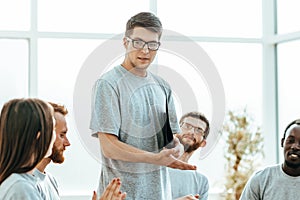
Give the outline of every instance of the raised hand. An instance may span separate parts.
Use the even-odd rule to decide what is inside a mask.
[[[114,178],[107,186],[105,190],[99,199],[100,200],[124,200],[126,197],[126,192],[120,192],[121,182],[119,178]],[[95,191],[94,190],[92,200],[97,200],[97,195]]]

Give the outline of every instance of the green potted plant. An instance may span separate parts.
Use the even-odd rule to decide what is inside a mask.
[[[242,192],[245,185],[250,177],[254,172],[260,164],[264,156],[263,149],[263,137],[261,132],[261,128],[257,125],[255,123],[251,116],[248,113],[246,109],[236,111],[228,111],[225,117],[225,120],[223,126],[223,134],[226,138],[226,142],[225,157],[227,161],[226,170],[226,181],[225,185],[226,191],[226,200],[238,200]]]

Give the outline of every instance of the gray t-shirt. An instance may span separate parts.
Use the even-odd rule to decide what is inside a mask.
[[[207,177],[197,171],[193,170],[180,170],[176,169],[168,168],[171,182],[172,195],[173,199],[181,197],[188,195],[192,195],[199,194],[200,196],[199,200],[206,200],[208,199],[208,195],[209,185]]]
[[[277,166],[268,167],[255,173],[249,180],[246,185],[240,199],[243,200],[283,200],[300,200],[300,176],[294,177],[287,175],[282,169],[281,165],[275,165]]]
[[[44,200],[60,200],[59,192],[58,189],[58,185],[56,179],[49,173],[43,173],[36,169],[34,169],[33,174],[35,176],[38,178],[38,187],[41,192],[41,195]]]
[[[14,173],[13,172],[0,186],[0,199],[3,200],[42,200],[42,198],[38,189],[37,184],[37,180],[33,175],[25,173],[20,174]]]
[[[171,128],[173,133],[180,131],[178,125],[175,109],[170,87],[163,79],[149,72],[146,77],[142,77],[136,76],[119,65],[102,76],[96,83],[93,90],[92,105],[92,114],[90,126],[93,136],[97,137],[97,132],[102,132],[115,135],[123,142],[140,149],[150,152],[159,152],[157,133],[160,132],[166,118],[166,100],[168,97],[168,108]],[[102,155],[102,167],[98,192],[101,194],[106,186],[112,178],[120,177],[122,182],[122,191],[127,192],[127,199],[144,199],[151,200],[166,199],[171,199],[170,185],[167,171],[165,167],[143,163],[134,163],[117,160],[107,159]]]

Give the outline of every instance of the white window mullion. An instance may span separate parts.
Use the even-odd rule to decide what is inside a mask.
[[[31,0],[31,24],[29,42],[29,64],[28,73],[29,77],[28,82],[28,96],[33,97],[37,97],[38,85],[38,49],[37,51],[38,46],[37,42],[38,38],[37,21],[38,21],[37,16],[37,0]]]
[[[264,135],[265,140],[264,147],[264,151],[266,156],[265,159],[266,164],[273,164],[279,162],[279,157],[278,124],[278,94],[277,61],[276,43],[273,43],[272,38],[274,38],[277,32],[276,7],[276,0],[262,0],[263,28],[263,68],[263,117],[262,124]]]

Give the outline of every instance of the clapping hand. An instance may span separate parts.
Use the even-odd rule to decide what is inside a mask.
[[[120,192],[121,182],[119,178],[114,178],[107,186],[105,190],[99,199],[100,200],[124,200],[126,197],[126,192]],[[94,190],[92,200],[97,200],[97,195],[95,191]]]

